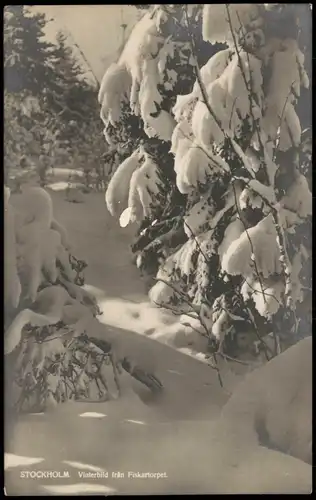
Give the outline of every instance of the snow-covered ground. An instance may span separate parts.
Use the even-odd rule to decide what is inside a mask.
[[[280,458],[262,448],[234,452],[218,438],[215,421],[227,400],[232,389],[241,379],[228,370],[225,363],[222,367],[224,390],[220,386],[216,372],[206,364],[151,338],[153,334],[175,321],[174,317],[150,306],[146,297],[144,284],[132,263],[129,249],[133,228],[121,229],[116,220],[109,215],[106,209],[103,194],[84,194],[84,203],[66,202],[64,190],[52,191],[56,219],[66,226],[77,257],[87,261],[86,286],[96,294],[103,313],[100,320],[105,331],[113,332],[133,358],[152,367],[164,386],[163,394],[157,398],[150,397],[146,389],[126,375],[123,381],[123,395],[120,399],[102,403],[66,403],[45,414],[37,414],[21,417],[13,431],[11,443],[6,446],[6,491],[7,495],[30,494],[108,494],[252,492],[292,492],[297,489],[307,494],[306,487],[309,480],[309,466],[283,454],[284,467],[280,467]],[[67,472],[68,477],[26,478],[21,476],[21,471],[36,471]],[[160,473],[159,478],[146,479],[129,476],[129,472]],[[270,478],[260,479],[266,466]],[[89,477],[90,472],[99,473],[99,477]],[[286,482],[280,475],[287,474]]]

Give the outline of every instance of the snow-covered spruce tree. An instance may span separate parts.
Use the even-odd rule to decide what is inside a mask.
[[[149,292],[154,303],[185,313],[198,329],[210,339],[213,346],[236,356],[241,355],[243,350],[256,352],[262,347],[267,358],[278,351],[282,341],[296,341],[300,327],[300,307],[304,303],[310,315],[311,238],[310,225],[312,198],[301,160],[309,141],[304,139],[304,152],[302,147],[300,119],[295,110],[301,89],[309,86],[300,39],[302,25],[311,14],[305,6],[282,4],[222,4],[203,6],[203,29],[198,33],[201,11],[198,5],[156,5],[135,27],[117,64],[112,66],[104,76],[99,96],[107,140],[114,142],[129,135],[125,124],[137,117],[144,128],[140,144],[115,172],[106,194],[106,201],[111,214],[121,216],[122,225],[135,220],[140,222],[141,235],[134,250],[144,249],[144,244],[153,251],[148,260],[152,262],[152,254],[162,262],[157,275],[158,282]],[[221,43],[227,46],[202,62],[197,41],[202,34],[205,43]],[[158,143],[159,157],[148,149],[148,138]],[[169,104],[177,94],[177,100],[171,110]],[[265,335],[272,333],[273,347]],[[168,227],[163,217],[172,223]]]
[[[186,196],[180,193],[176,185],[176,176],[173,166],[173,156],[170,151],[172,133],[175,123],[171,110],[175,104],[177,95],[186,93],[191,89],[194,82],[194,69],[187,29],[177,30],[177,23],[183,16],[182,6],[171,6],[172,17],[164,8],[143,6],[147,11],[134,28],[117,63],[110,66],[102,80],[99,98],[102,107],[101,116],[105,124],[104,134],[113,151],[114,175],[107,191],[106,198],[107,205],[112,215],[121,215],[127,206],[131,209],[130,219],[141,221],[132,249],[138,257],[138,264],[147,274],[155,275],[159,266],[159,260],[164,254],[166,247],[172,249],[186,240],[182,222],[186,204]],[[190,15],[192,19],[192,28],[196,34],[196,42],[199,60],[203,65],[222,45],[213,46],[202,41],[202,31],[201,8],[194,5]]]
[[[96,318],[100,313],[95,298],[82,288],[85,263],[75,258],[65,228],[54,219],[52,201],[48,193],[40,187],[24,188],[21,194],[10,196],[10,190],[5,187],[5,327],[4,342],[7,404],[16,411],[42,411],[53,405],[72,399],[81,399],[93,401],[110,399],[120,394],[120,376],[122,368],[150,388],[160,389],[159,381],[145,372],[126,356],[124,350],[115,347]]]

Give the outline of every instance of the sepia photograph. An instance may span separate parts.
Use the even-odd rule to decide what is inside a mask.
[[[4,120],[4,491],[5,496],[78,496],[234,494],[312,494],[312,468],[312,3],[219,4],[7,5],[3,8]]]

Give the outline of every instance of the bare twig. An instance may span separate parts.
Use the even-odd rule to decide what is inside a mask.
[[[274,146],[275,151],[273,159],[274,160],[279,146],[281,133],[281,128],[283,120],[286,107],[288,100],[291,94],[293,85],[294,85],[295,81],[291,84],[291,88],[290,91],[287,96],[283,107],[282,110],[281,114],[279,118],[279,125],[278,130],[280,130],[280,131],[277,135],[275,143],[275,148]]]
[[[273,298],[281,305],[281,303],[278,298],[274,295],[268,292],[267,293],[265,289],[264,291],[264,296],[268,297],[272,297]],[[259,293],[263,293],[261,291],[256,289],[248,282],[246,278],[244,278],[244,281],[250,289],[251,289],[255,292],[261,294]]]
[[[258,340],[261,344],[263,347],[266,358],[268,362],[270,359],[268,355],[268,351],[273,355],[270,348],[269,347],[264,341],[261,336],[258,328],[252,313],[250,309],[245,303],[238,289],[235,290],[235,291],[237,295],[238,295],[240,299],[242,304],[244,304],[245,310],[252,325],[254,330],[254,332]]]
[[[209,335],[206,334],[202,332],[189,323],[182,323],[182,325],[190,328],[197,333],[202,336],[208,339],[209,339]],[[197,318],[198,320],[200,319],[198,318]]]
[[[209,260],[206,255],[202,250],[201,246],[196,236],[193,231],[184,219],[184,224],[189,230],[197,246],[199,251],[203,257],[206,263],[209,263]],[[211,228],[214,229],[216,228]]]
[[[112,366],[114,377],[115,382],[118,392],[119,395],[121,395],[121,388],[120,384],[119,375],[117,368],[117,363],[116,358],[113,352],[111,353],[110,354],[110,361]]]
[[[231,127],[232,119],[235,107],[237,101],[237,97],[236,96],[233,102],[231,113],[230,119],[229,122],[229,130]]]
[[[280,339],[278,334],[274,332],[273,331],[273,335],[275,343],[275,355],[277,355],[281,353]]]
[[[197,312],[196,309],[190,302],[187,298],[185,294],[178,290],[170,283],[160,278],[156,278],[156,281],[159,281],[170,287],[173,291],[181,297],[184,303],[186,303],[190,307],[193,312],[197,313],[198,317],[198,319],[203,327],[205,331],[208,338],[209,338],[210,334],[209,335],[209,330],[203,319],[201,317],[200,312]]]
[[[227,360],[230,361],[247,366],[251,366],[252,367],[256,366],[256,363],[247,362],[239,359],[235,358],[223,353],[223,352],[218,351],[217,354],[222,357],[222,358]]]
[[[193,319],[198,319],[198,316],[192,316],[194,315],[184,311],[178,311],[172,308],[171,306],[165,305],[160,304],[155,301],[152,302],[159,308],[162,309],[170,310],[172,313],[172,314],[176,316],[185,315]]]
[[[160,282],[161,282],[172,289],[174,292],[182,298],[183,302],[190,306],[191,310],[192,309],[195,313],[196,311],[193,306],[187,298],[185,294],[179,290],[169,282],[161,278],[154,278],[155,281]]]
[[[216,370],[219,382],[221,387],[224,388],[223,382],[220,371],[218,365],[216,353],[214,353],[211,355],[214,361],[215,365],[216,366],[212,365],[211,367]]]
[[[240,67],[244,81],[248,94],[249,101],[250,105],[250,112],[254,127],[256,131],[260,148],[261,149],[261,153],[263,156],[264,147],[262,143],[257,122],[255,119],[253,112],[253,104],[254,96],[251,71],[250,60],[248,52],[246,51],[248,65],[249,67],[249,83],[247,80],[245,72],[242,63],[235,35],[233,29],[229,9],[229,5],[225,4],[228,17],[228,20],[234,44]],[[237,17],[240,24],[241,30],[243,27],[239,16],[238,11],[236,11]]]

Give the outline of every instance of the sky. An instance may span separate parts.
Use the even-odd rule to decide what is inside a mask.
[[[37,5],[32,7],[34,11],[45,13],[49,19],[54,18],[53,22],[49,23],[46,34],[49,40],[54,41],[57,31],[61,29],[69,31],[71,35],[70,41],[79,45],[99,81],[101,80],[104,73],[109,64],[115,60],[115,54],[117,50],[122,42],[122,30],[120,26],[123,22],[127,24],[126,34],[129,33],[139,17],[140,13],[135,7],[124,5],[42,5]]]

